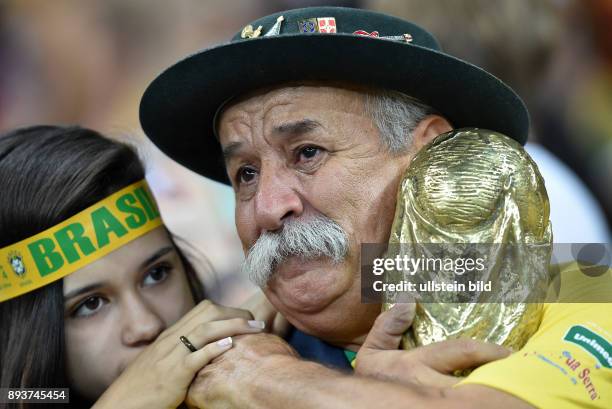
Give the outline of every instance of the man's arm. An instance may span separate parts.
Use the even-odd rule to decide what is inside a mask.
[[[436,388],[413,388],[397,384],[361,377],[343,374],[313,362],[304,361],[292,356],[278,354],[262,357],[257,365],[251,366],[248,374],[244,367],[232,376],[220,368],[207,367],[198,376],[189,390],[187,403],[190,408],[239,408],[262,409],[285,409],[289,407],[297,409],[317,409],[328,408],[341,409],[358,408],[371,409],[376,407],[395,408],[418,408],[435,403],[442,397]],[[222,376],[221,371],[225,372],[228,377]]]
[[[299,409],[330,409],[383,407],[389,409],[447,408],[452,409],[498,407],[523,409],[530,407],[510,395],[480,386],[465,386],[454,391],[449,388],[432,387],[427,385],[403,384],[341,373],[312,362],[300,360],[280,338],[261,333],[255,336],[237,337],[234,349],[227,352],[213,364],[207,366],[200,372],[189,390],[187,404],[193,408],[225,408],[284,409],[288,407]],[[448,347],[441,342],[437,347],[440,353]],[[418,354],[418,349],[404,353]]]
[[[239,407],[247,407],[275,409],[285,408],[306,409],[335,408],[339,409],[360,408],[369,409],[380,407],[391,409],[396,408],[426,408],[444,399],[438,388],[406,386],[364,377],[343,374],[313,362],[302,361],[292,357],[278,356],[270,357],[261,367],[261,373],[267,375],[256,377],[247,394],[242,396],[243,402]],[[249,406],[257,401],[258,406]]]
[[[262,377],[256,382],[255,389],[259,392],[253,400],[244,402],[244,408],[250,407],[248,402],[259,401],[264,404],[259,407],[272,409],[289,407],[299,409],[330,408],[345,409],[356,408],[414,409],[425,408],[464,409],[468,408],[489,409],[534,409],[531,405],[511,395],[488,387],[477,385],[468,385],[454,389],[431,387],[423,385],[392,383],[364,377],[341,374],[317,364],[303,361],[299,362],[281,356],[267,369],[267,373],[278,372],[273,378]]]

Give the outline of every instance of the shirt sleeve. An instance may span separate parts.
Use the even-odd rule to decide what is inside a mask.
[[[497,389],[515,396],[538,408],[589,408],[608,409],[612,408],[612,320],[612,303],[557,303],[545,305],[542,322],[538,330],[521,350],[504,359],[490,363],[479,368],[457,385],[478,384]],[[601,290],[601,280],[597,280],[598,290]]]

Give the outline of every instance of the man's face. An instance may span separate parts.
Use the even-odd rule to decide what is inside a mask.
[[[225,154],[228,173],[236,194],[236,225],[244,250],[248,252],[263,234],[281,231],[285,223],[304,222],[323,216],[336,223],[345,232],[348,239],[348,252],[342,261],[335,263],[327,257],[301,257],[291,254],[275,266],[264,290],[270,302],[297,327],[332,342],[350,343],[367,332],[380,309],[380,305],[360,304],[360,243],[387,243],[395,208],[397,184],[412,155],[390,155],[381,141],[379,132],[364,109],[364,95],[356,91],[328,87],[300,86],[279,88],[254,94],[234,103],[224,110],[219,123],[219,137]]]

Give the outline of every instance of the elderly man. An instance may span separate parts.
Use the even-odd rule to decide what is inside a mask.
[[[456,369],[473,367],[509,355],[503,347],[471,341],[449,341],[409,351],[397,351],[401,333],[407,329],[410,305],[398,305],[380,316],[380,305],[360,303],[360,243],[385,243],[389,236],[400,177],[415,154],[438,135],[455,127],[476,126],[495,130],[525,143],[529,117],[520,99],[505,84],[479,68],[440,52],[435,39],[421,28],[400,19],[368,11],[327,7],[292,10],[265,17],[245,27],[230,43],[195,54],[162,73],[147,89],[141,105],[141,121],[146,134],[170,157],[208,178],[232,185],[236,195],[236,227],[247,255],[244,270],[263,290],[270,302],[299,330],[289,340],[298,352],[332,366],[347,368],[351,353],[360,350],[355,371],[372,377],[357,377],[298,357],[294,349],[280,338],[268,335],[237,338],[234,349],[202,371],[190,389],[188,403],[195,407],[281,408],[464,407],[529,407],[550,402],[482,381],[451,388],[459,380],[449,375]],[[313,354],[316,341],[305,333],[324,341]]]

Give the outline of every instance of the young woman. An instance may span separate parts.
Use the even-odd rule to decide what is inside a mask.
[[[69,388],[72,407],[100,407],[167,408],[181,405],[194,375],[211,360],[231,348],[233,335],[261,332],[265,323],[253,320],[248,311],[217,306],[204,300],[204,293],[192,267],[172,241],[172,237],[164,227],[144,177],[143,167],[133,149],[123,144],[109,140],[90,130],[74,127],[37,126],[17,130],[0,138],[0,388]],[[25,408],[29,404],[11,403],[8,407]]]

